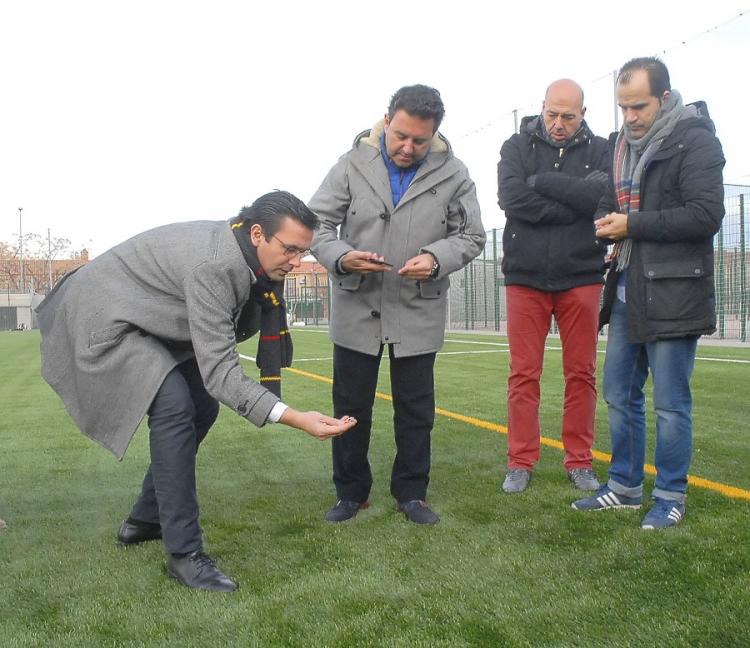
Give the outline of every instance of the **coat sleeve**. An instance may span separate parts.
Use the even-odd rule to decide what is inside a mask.
[[[712,236],[718,232],[724,215],[723,168],[725,160],[719,140],[705,129],[696,130],[696,135],[691,142],[684,144],[687,150],[683,158],[678,179],[678,190],[681,197],[680,206],[656,210],[648,210],[631,214],[628,219],[628,236],[634,239],[669,242],[702,239]]]
[[[580,218],[591,219],[597,208],[599,201],[607,188],[610,165],[606,142],[598,139],[588,146],[597,146],[597,155],[592,156],[591,173],[584,178],[570,175],[563,172],[545,172],[537,174],[534,185],[534,189],[543,196],[563,204],[573,209]]]
[[[271,410],[279,399],[257,382],[246,376],[241,366],[236,344],[232,313],[236,301],[225,272],[202,263],[186,279],[185,294],[191,336],[198,366],[206,388],[210,395],[229,407],[259,427],[265,424]]]
[[[486,240],[486,236],[481,219],[481,213],[474,183],[470,178],[467,169],[461,164],[462,181],[449,202],[447,218],[447,234],[444,238],[421,248],[421,252],[429,252],[434,255],[440,264],[439,277],[445,276],[465,266],[482,252]]]
[[[506,212],[506,216],[527,222],[532,225],[571,224],[577,219],[577,214],[572,208],[557,201],[546,197],[534,189],[528,186],[526,172],[523,166],[519,144],[523,140],[517,133],[504,143],[501,149],[501,158],[498,164],[498,205]]]
[[[319,217],[319,226],[315,233],[311,247],[312,252],[318,261],[332,274],[336,274],[336,263],[339,258],[354,248],[338,238],[338,228],[345,220],[351,201],[348,178],[348,156],[344,155],[329,172],[307,205]]]

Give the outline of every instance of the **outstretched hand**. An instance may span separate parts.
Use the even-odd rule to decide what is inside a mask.
[[[344,416],[339,419],[327,416],[319,412],[313,411],[301,412],[288,408],[282,415],[279,422],[301,430],[320,440],[326,440],[329,438],[340,435],[352,428],[358,422],[352,416]]]

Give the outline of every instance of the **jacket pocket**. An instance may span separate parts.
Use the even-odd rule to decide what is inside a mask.
[[[364,276],[358,273],[350,273],[350,274],[334,277],[339,288],[346,291],[358,291],[363,280]]]
[[[427,299],[439,299],[444,296],[448,287],[447,278],[448,277],[430,281],[419,281],[418,286],[420,297]]]
[[[102,346],[105,345],[112,345],[119,343],[124,334],[129,330],[133,328],[131,324],[127,323],[123,323],[96,331],[91,332],[89,336],[89,348]]]
[[[705,310],[712,286],[712,277],[707,277],[702,261],[673,261],[671,262],[644,264],[644,276],[646,280],[646,315],[649,320],[683,320],[701,317]]]

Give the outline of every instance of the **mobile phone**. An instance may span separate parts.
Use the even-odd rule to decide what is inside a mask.
[[[367,262],[386,267],[391,268],[394,266],[388,262],[383,260],[373,259],[369,259]]]

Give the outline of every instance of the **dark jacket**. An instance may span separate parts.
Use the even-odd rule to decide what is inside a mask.
[[[505,211],[506,221],[503,237],[503,255],[502,267],[506,285],[522,285],[545,291],[558,291],[602,282],[605,246],[594,235],[593,215],[607,184],[605,177],[585,179],[594,171],[609,172],[610,158],[605,138],[594,136],[584,121],[580,133],[564,147],[553,146],[543,136],[542,124],[539,117],[524,117],[519,134],[514,134],[503,144],[498,169],[498,194],[500,207]]]
[[[626,272],[626,294],[629,340],[636,343],[713,333],[716,327],[713,269],[713,236],[718,232],[724,215],[722,170],[725,162],[722,149],[704,102],[694,103],[700,116],[680,121],[647,166],[641,181],[641,210],[628,216],[628,235],[633,241],[629,266]],[[601,326],[608,322],[619,276],[618,272],[610,271],[606,282],[604,303],[600,320]],[[598,207],[596,217],[619,211],[613,187],[612,183]]]

